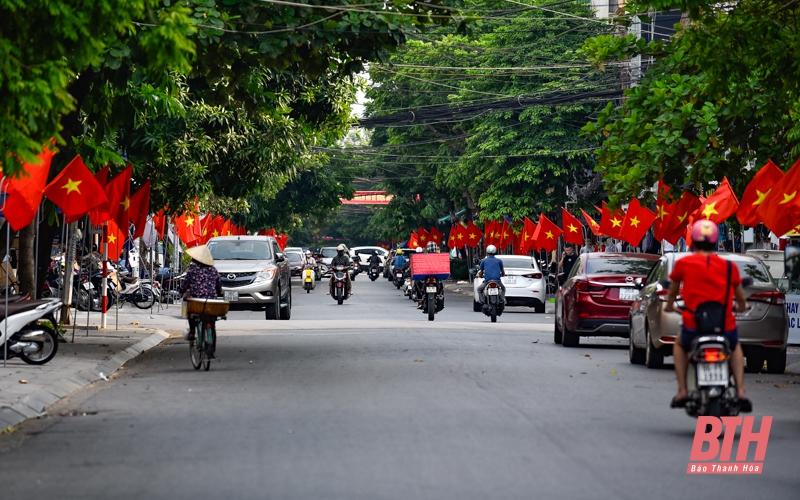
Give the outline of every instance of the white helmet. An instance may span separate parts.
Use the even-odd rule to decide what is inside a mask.
[[[339,244],[337,248],[337,251],[342,251],[342,252],[346,250],[346,246],[343,244]]]
[[[421,253],[423,252],[423,248],[418,246],[417,248],[416,246],[416,253]]]
[[[490,246],[486,247],[486,254],[489,255],[495,255],[497,252],[497,248],[493,245],[488,245]]]

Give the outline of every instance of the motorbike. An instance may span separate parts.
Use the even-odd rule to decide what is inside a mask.
[[[394,273],[394,285],[395,285],[397,289],[400,289],[402,285],[403,287],[404,281],[404,274],[402,269],[397,269]]]
[[[315,271],[311,268],[305,268],[302,273],[303,279],[303,287],[309,294],[311,290],[315,288]]]
[[[378,266],[373,264],[369,269],[368,275],[370,279],[374,282],[379,276],[379,270]]]
[[[47,363],[56,355],[58,348],[58,340],[55,328],[57,324],[54,314],[62,305],[60,299],[43,299],[39,300],[22,300],[8,304],[8,315],[0,321],[0,350],[7,346],[7,351],[10,357],[18,357],[26,363],[34,365],[41,365]],[[0,314],[5,314],[4,305],[0,310]],[[52,326],[47,326],[42,320],[50,322]]]
[[[331,268],[333,275],[333,281],[331,293],[332,298],[340,305],[348,298],[347,293],[347,280],[348,266],[332,266]]]
[[[355,261],[353,262],[352,271],[352,278],[353,282],[356,278],[357,274],[359,274],[360,270],[360,263],[359,261]]]
[[[436,314],[444,308],[444,289],[439,278],[432,276],[428,276],[422,283],[423,290],[424,294],[423,298],[423,305],[422,312],[428,316],[428,321],[433,321]]]
[[[502,315],[505,304],[501,294],[501,289],[497,281],[493,280],[487,281],[487,283],[483,293],[484,299],[482,309],[485,315],[490,317],[492,322],[497,322],[497,316]]]
[[[129,302],[139,309],[148,309],[152,307],[157,300],[160,301],[160,288],[158,282],[152,284],[149,280],[123,276],[118,277],[121,289],[118,293],[114,287],[113,292],[113,296],[118,297],[120,305],[125,302]],[[109,286],[113,288],[113,284],[109,278]],[[109,307],[111,304],[111,300],[109,300]]]

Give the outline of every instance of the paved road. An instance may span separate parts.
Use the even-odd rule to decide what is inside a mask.
[[[552,316],[512,309],[495,324],[470,308],[469,296],[449,295],[446,308],[431,324],[387,282],[358,279],[354,298],[339,307],[320,288],[308,295],[296,288],[292,321],[265,321],[262,313],[236,311],[220,325],[219,356],[209,373],[190,368],[186,343],[171,339],[130,363],[109,382],[99,383],[53,409],[55,415],[0,439],[0,477],[3,499],[31,498],[344,499],[523,499],[796,498],[800,489],[797,468],[800,413],[800,379],[790,376],[747,376],[757,416],[774,416],[764,474],[735,477],[685,475],[696,421],[666,406],[675,389],[673,372],[629,365],[624,341],[591,338],[575,350],[552,344]],[[181,326],[173,308],[154,315],[139,313],[143,324],[159,323],[171,330]]]

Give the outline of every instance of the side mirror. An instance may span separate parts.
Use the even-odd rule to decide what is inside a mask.
[[[276,253],[276,262],[280,263],[285,261],[285,255],[282,253]]]
[[[794,281],[800,279],[800,247],[796,246],[787,246],[784,255],[784,269],[785,275],[790,281]]]
[[[477,273],[477,269],[475,268],[470,268],[468,272],[469,272],[470,275],[475,276]]]
[[[640,277],[638,277],[634,279],[634,282],[635,288],[640,289],[642,289],[644,285],[644,282],[642,278]]]

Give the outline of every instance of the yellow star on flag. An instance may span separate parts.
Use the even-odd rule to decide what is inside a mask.
[[[219,234],[217,230],[215,229],[212,234],[213,234],[214,238],[215,237],[219,236]]]
[[[640,222],[636,216],[634,216],[630,221],[631,226],[639,228],[638,227],[638,225]]]
[[[771,188],[767,190],[765,190],[767,191],[762,193],[762,192],[758,190],[756,190],[757,196],[757,200],[752,204],[755,205],[760,205],[769,194],[771,190]]]
[[[130,201],[129,197],[126,197],[123,201],[119,202],[123,206],[125,210],[129,210],[130,205]]]
[[[473,233],[472,232],[469,236],[469,239],[472,240],[476,240],[477,238],[477,234]]]
[[[663,205],[659,205],[658,207],[657,205],[657,217],[659,220],[663,220],[668,214],[669,213],[665,210]]]
[[[578,228],[572,224],[571,223],[568,227],[569,231],[572,232],[577,232],[578,230]]]
[[[616,215],[615,217],[611,219],[612,225],[612,227],[617,227],[621,225],[622,221],[616,218]]]
[[[79,185],[83,182],[81,181],[73,181],[72,179],[68,179],[67,184],[66,184],[61,188],[67,189],[67,194],[69,194],[73,192],[78,192],[76,193],[81,194],[80,190],[79,189]]]
[[[687,212],[683,214],[678,216],[679,221],[682,222],[687,218],[688,214],[688,212]]]
[[[108,237],[108,242],[113,244],[116,243],[117,238],[114,234],[110,234]]]
[[[548,231],[544,234],[546,235],[548,239],[553,239],[554,237],[552,231]]]
[[[702,211],[702,214],[708,219],[710,219],[711,215],[718,214],[718,211],[714,208],[717,203],[716,201],[705,205],[705,206]]]
[[[796,189],[793,193],[789,194],[784,193],[783,195],[784,197],[783,201],[779,202],[779,204],[786,204],[791,201],[796,197],[797,191]]]
[[[460,240],[463,239],[463,233],[459,232],[456,236],[456,238]]]
[[[194,222],[195,222],[193,217],[189,217],[187,216],[184,220],[187,227],[189,226],[193,226]]]

